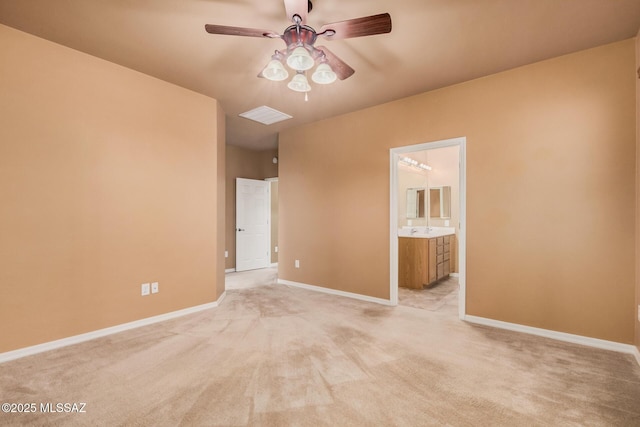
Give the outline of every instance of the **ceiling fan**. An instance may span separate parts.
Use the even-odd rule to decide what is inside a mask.
[[[311,0],[284,0],[287,17],[294,23],[281,34],[268,30],[240,27],[206,24],[204,29],[211,34],[218,34],[253,37],[280,38],[286,43],[286,50],[276,50],[267,66],[257,76],[274,81],[282,81],[288,78],[289,74],[283,63],[284,62],[295,71],[294,77],[288,84],[289,89],[299,92],[309,92],[311,88],[306,76],[306,71],[311,69],[317,61],[318,65],[312,76],[312,80],[319,84],[331,84],[337,79],[343,80],[353,75],[355,71],[327,48],[323,46],[314,46],[318,37],[323,37],[327,40],[334,40],[367,36],[391,32],[392,26],[390,14],[386,13],[342,21],[324,25],[317,31],[306,24],[307,17],[313,6]]]

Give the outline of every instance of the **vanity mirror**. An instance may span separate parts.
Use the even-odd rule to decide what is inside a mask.
[[[426,205],[425,200],[426,188],[407,188],[407,203],[406,218],[411,219],[425,218],[425,207]]]
[[[449,219],[451,216],[451,186],[444,186],[440,187],[429,187],[429,206],[430,218],[434,218]]]

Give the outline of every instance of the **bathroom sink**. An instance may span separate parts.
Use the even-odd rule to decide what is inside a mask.
[[[426,238],[434,238],[443,236],[448,235],[455,234],[455,227],[426,227],[422,226],[410,227],[406,226],[398,229],[398,236],[401,237]]]

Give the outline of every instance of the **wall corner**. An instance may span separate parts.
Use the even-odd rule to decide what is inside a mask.
[[[636,66],[635,70],[636,92],[636,160],[635,164],[636,180],[635,186],[636,192],[635,221],[635,250],[636,254],[635,259],[635,302],[634,311],[635,339],[634,343],[639,352],[640,350],[640,257],[640,28],[636,37]]]
[[[226,172],[226,140],[225,113],[217,100],[216,102],[216,110],[217,114],[216,121],[217,126],[216,147],[216,154],[217,168],[216,197],[217,210],[216,219],[216,247],[217,247],[215,264],[216,268],[215,272],[216,276],[216,300],[225,292],[225,215],[225,202],[226,184],[225,180]]]

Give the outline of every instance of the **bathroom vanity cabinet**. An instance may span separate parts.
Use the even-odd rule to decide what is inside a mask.
[[[441,279],[449,276],[451,269],[451,247],[453,243],[454,235],[447,235],[432,238],[420,237],[399,237],[398,254],[399,269],[398,282],[399,286],[416,289],[421,289],[425,286],[429,286]]]

